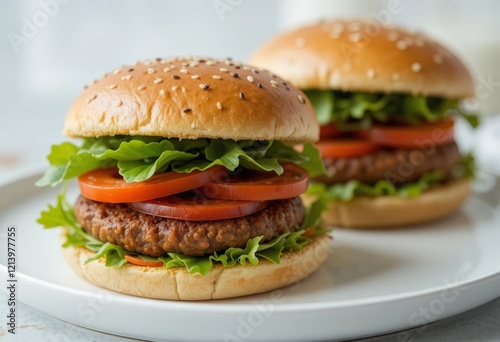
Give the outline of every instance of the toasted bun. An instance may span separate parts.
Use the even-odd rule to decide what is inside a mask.
[[[280,78],[262,69],[251,67],[227,60],[205,60],[193,58],[158,60],[136,64],[119,68],[90,85],[75,101],[69,111],[65,120],[64,133],[69,136],[80,137],[91,137],[121,135],[138,135],[193,139],[200,138],[218,138],[239,140],[248,139],[256,140],[313,141],[318,140],[319,128],[313,108],[303,93]]]
[[[443,185],[436,186],[415,198],[403,198],[395,196],[369,197],[358,197],[348,202],[334,201],[329,204],[329,209],[324,212],[322,217],[324,224],[341,227],[358,228],[390,228],[426,222],[443,217],[455,211],[463,204],[470,194],[471,190],[471,181],[467,179],[459,179]],[[311,197],[304,195],[304,203],[313,202]]]
[[[250,63],[272,70],[302,89],[331,89],[347,91],[391,92],[456,99],[473,97],[475,92],[473,81],[467,69],[457,57],[440,44],[422,35],[394,27],[384,27],[376,21],[328,21],[300,28],[278,36],[263,45],[250,59]]]
[[[266,260],[259,260],[259,264],[254,266],[249,263],[228,268],[216,264],[209,273],[204,276],[190,274],[183,268],[175,268],[165,269],[157,267],[145,267],[126,264],[120,268],[106,267],[103,258],[84,265],[85,260],[96,253],[84,248],[75,248],[71,247],[63,249],[64,255],[70,266],[82,277],[94,284],[115,291],[136,296],[159,299],[178,300],[209,300],[245,296],[265,292],[295,283],[305,278],[318,269],[329,254],[331,248],[329,235],[323,235],[317,237],[308,245],[297,251],[285,252],[282,256],[280,264],[274,264]]]

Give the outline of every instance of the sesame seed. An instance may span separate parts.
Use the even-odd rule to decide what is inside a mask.
[[[371,79],[375,78],[375,70],[372,68],[371,68],[367,70],[367,77]]]
[[[217,104],[216,105],[219,110],[222,110],[222,107],[221,102],[217,102]]]
[[[94,95],[88,99],[87,102],[88,103],[92,102],[94,100],[97,98],[97,95]]]
[[[193,130],[196,126],[195,122],[192,122],[191,124],[191,128],[193,128]]]
[[[154,84],[158,84],[162,82],[162,79],[160,78],[158,78],[154,80]]]
[[[356,22],[354,22],[349,24],[348,28],[350,32],[356,32],[360,30],[361,28],[361,24]]]
[[[393,81],[397,81],[400,80],[400,75],[399,73],[396,73],[392,74],[392,79]]]
[[[253,82],[254,80],[255,79],[251,76],[249,75],[248,74],[247,79],[249,82]]]
[[[117,86],[114,84],[112,84],[107,87],[110,89],[115,89]]]
[[[172,75],[172,78],[175,79],[180,79],[180,76],[176,75]]]
[[[172,68],[166,67],[162,70],[165,72],[169,72],[171,69]]]
[[[129,80],[134,76],[130,75],[125,75],[127,76],[124,76],[120,79],[125,80]]]
[[[191,78],[194,79],[198,79],[201,77],[198,75],[192,75]]]
[[[181,87],[181,90],[184,94],[186,92],[186,88],[185,87]]]
[[[115,75],[121,72],[121,69],[117,69],[113,71],[113,75],[114,73]]]
[[[128,68],[128,72],[133,72],[134,70],[134,68],[130,68],[129,70]]]
[[[299,94],[297,97],[300,103],[305,104],[306,101],[305,100],[303,96]]]
[[[219,75],[213,75],[212,78],[215,79],[219,79],[219,80],[223,78]]]
[[[118,100],[117,105],[117,107],[121,107],[123,104],[124,103],[120,100]]]
[[[156,69],[152,68],[148,68],[147,70],[148,74],[152,74],[156,72]]]
[[[240,92],[239,95],[240,99],[244,100],[245,98],[245,96],[243,92]]]
[[[389,32],[387,37],[389,41],[396,41],[399,37],[399,33],[395,31],[391,31]]]
[[[416,38],[415,41],[415,45],[421,47],[425,45],[425,40],[421,38]]]
[[[399,40],[396,44],[396,47],[400,50],[406,50],[408,46],[407,47],[407,43],[403,40]]]
[[[176,91],[178,88],[178,86],[173,86],[171,89],[174,91]]]
[[[219,68],[219,71],[222,72],[228,72],[228,69],[226,68]]]
[[[259,88],[262,88],[263,87],[262,83],[258,82],[260,83],[257,84]]]
[[[204,63],[207,65],[213,65],[216,63],[214,61],[210,60],[209,60]]]
[[[417,72],[421,71],[422,67],[420,63],[413,63],[411,66],[411,68],[413,72]]]
[[[306,40],[305,42],[305,38],[301,37],[295,40],[295,46],[299,48],[300,48],[304,47]]]
[[[184,68],[182,68],[181,67],[180,72],[187,74],[188,72],[188,70]]]
[[[146,87],[146,86],[142,84],[143,85],[140,85],[137,89],[140,91],[145,89]]]
[[[252,73],[253,72],[257,74],[259,74],[259,70],[255,69],[252,69]]]
[[[233,73],[232,71],[231,76],[236,78],[239,77],[238,73],[234,72]]]
[[[160,90],[160,95],[165,96],[166,94],[165,90],[163,89]]]
[[[330,37],[333,39],[337,39],[341,37],[342,33],[342,32],[335,31],[330,33]]]
[[[191,109],[190,108],[186,108],[182,110],[183,113],[187,113],[191,112]]]
[[[243,68],[242,66],[243,70],[251,70],[251,68],[247,66],[243,66]]]
[[[201,83],[203,84],[199,84],[199,87],[204,90],[207,90],[210,86],[209,84],[205,84]]]
[[[434,54],[436,55],[433,55],[433,61],[437,64],[442,64],[443,60],[442,56],[438,54]]]
[[[270,80],[271,85],[274,87],[278,87],[278,85],[279,85],[277,81],[273,80]]]

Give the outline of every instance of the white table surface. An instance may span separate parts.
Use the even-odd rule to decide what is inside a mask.
[[[468,341],[500,341],[500,298],[477,308],[456,316],[413,329],[381,336],[358,340],[365,342],[422,342],[441,341],[445,342]],[[101,333],[64,322],[21,303],[17,303],[18,327],[14,336],[6,332],[4,323],[0,328],[0,341],[52,341],[56,342],[85,341],[120,342],[137,340]],[[1,292],[0,301],[4,306],[7,301],[5,293]],[[6,310],[1,310],[2,317],[1,321],[4,322],[3,314]]]

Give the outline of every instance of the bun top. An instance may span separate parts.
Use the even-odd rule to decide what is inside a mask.
[[[78,137],[91,137],[121,135],[137,135],[192,139],[201,138],[218,138],[238,140],[277,140],[299,142],[319,140],[319,128],[314,111],[307,97],[299,90],[268,71],[227,60],[202,59],[198,58],[176,58],[174,59],[157,59],[119,68],[88,86],[72,105],[65,120],[64,133],[69,136]]]
[[[358,21],[340,20],[322,22],[279,35],[258,49],[252,57],[250,63],[270,69],[302,89],[330,89],[346,91],[360,91],[384,93],[404,93],[453,99],[473,97],[475,93],[473,81],[467,69],[457,57],[440,44],[418,33],[410,32],[398,27],[384,26],[375,21]]]

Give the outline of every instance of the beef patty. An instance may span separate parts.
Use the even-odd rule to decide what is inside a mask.
[[[397,185],[418,180],[423,174],[431,171],[438,170],[442,171],[446,178],[450,176],[453,169],[460,160],[460,156],[458,148],[455,142],[448,144],[419,149],[386,149],[370,154],[358,157],[344,158],[324,158],[325,168],[329,171],[330,176],[322,176],[315,178],[316,181],[331,185],[337,183],[343,183],[354,179],[369,184],[373,184],[380,180],[386,179]]]
[[[305,214],[304,208],[299,197],[283,200],[272,201],[264,208],[257,212],[247,216],[238,218],[213,221],[185,221],[158,217],[141,213],[129,208],[124,204],[112,204],[93,201],[80,196],[75,205],[75,212],[77,220],[84,228],[86,232],[104,242],[109,242],[120,246],[129,251],[156,257],[169,252],[181,253],[186,255],[197,256],[225,250],[230,247],[245,247],[248,240],[257,236],[263,236],[262,242],[270,240],[286,232],[291,231],[302,222]]]

